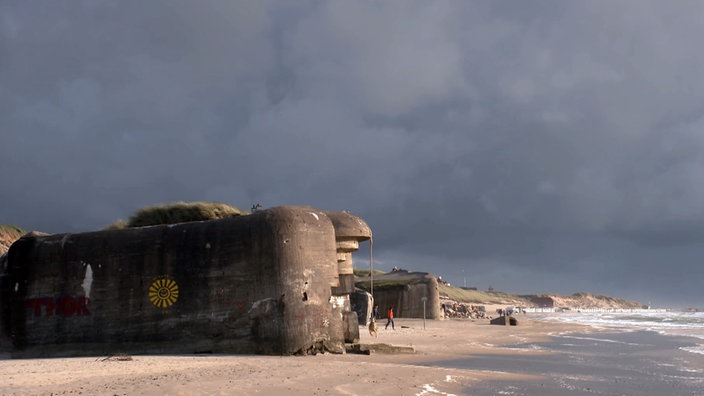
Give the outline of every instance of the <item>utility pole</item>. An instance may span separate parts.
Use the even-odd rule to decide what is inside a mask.
[[[421,299],[423,303],[423,315],[424,331],[426,328],[426,301],[429,299],[426,297],[422,297]]]

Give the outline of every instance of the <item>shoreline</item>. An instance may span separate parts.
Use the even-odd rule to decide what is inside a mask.
[[[492,395],[496,394],[521,395],[603,394],[659,395],[666,390],[672,395],[692,395],[692,389],[704,388],[704,355],[682,351],[676,346],[693,338],[685,336],[664,335],[652,330],[604,328],[582,323],[549,321],[529,315],[517,315],[519,326],[490,325],[487,319],[461,319],[427,320],[417,319],[396,318],[396,330],[384,329],[385,321],[379,321],[379,338],[373,339],[364,327],[360,327],[360,344],[384,343],[402,347],[413,346],[415,354],[320,354],[312,356],[210,355],[138,355],[109,358],[102,356],[66,358],[26,359],[0,358],[0,395],[45,395],[70,394],[115,395],[153,394],[168,395],[387,395]]]
[[[360,327],[360,344],[385,343],[400,346],[413,346],[417,353],[396,355],[320,354],[313,356],[206,355],[135,355],[125,361],[94,357],[39,359],[0,359],[0,394],[83,394],[116,395],[147,394],[191,395],[236,394],[278,395],[283,393],[294,394],[325,395],[401,394],[407,395],[442,394],[461,394],[470,386],[480,381],[536,379],[536,376],[498,370],[481,370],[426,366],[428,362],[468,358],[474,355],[544,354],[546,351],[510,349],[502,346],[523,343],[547,342],[552,334],[595,331],[584,325],[548,323],[532,320],[521,315],[518,326],[490,325],[488,320],[451,319],[425,321],[418,319],[396,318],[396,330],[384,330],[384,321],[379,322],[379,336],[374,340],[364,327]]]

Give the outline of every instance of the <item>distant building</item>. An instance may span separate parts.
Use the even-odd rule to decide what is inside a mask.
[[[373,282],[373,303],[380,305],[380,311],[384,317],[389,306],[394,307],[395,317],[412,318],[423,318],[425,309],[425,318],[430,319],[441,319],[438,280],[431,274],[423,272],[411,272],[402,269],[379,275],[374,275]],[[371,277],[359,277],[356,282],[357,287],[368,292],[372,292]]]
[[[528,295],[523,297],[529,300],[535,307],[546,308],[555,308],[555,302],[551,297],[545,296]]]

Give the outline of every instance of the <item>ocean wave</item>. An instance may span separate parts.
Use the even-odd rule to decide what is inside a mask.
[[[701,354],[704,355],[704,345],[698,345],[696,346],[680,347],[680,349],[691,353]]]
[[[623,332],[640,331],[638,330],[654,331],[665,336],[680,336],[704,339],[704,312],[672,312],[612,313],[545,313],[531,315],[535,320],[553,322],[580,324],[587,325],[593,328],[603,330],[618,330]],[[679,349],[692,353],[704,354],[704,345],[700,345],[683,347]]]
[[[674,328],[681,329],[685,329],[704,330],[704,313],[700,312],[693,313],[687,312],[660,312],[658,313],[625,313],[621,314],[617,313],[570,313],[536,314],[532,316],[536,319],[540,320],[582,324],[594,326],[602,326],[606,327],[648,329],[648,330]]]

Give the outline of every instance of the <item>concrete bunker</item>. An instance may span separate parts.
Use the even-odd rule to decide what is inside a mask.
[[[373,284],[373,303],[379,305],[381,318],[385,318],[388,306],[394,307],[395,317],[441,319],[440,304],[440,299],[437,279],[431,274],[424,272],[410,272],[403,269],[382,274],[374,275]],[[359,277],[356,282],[357,287],[367,292],[372,292],[372,277]],[[362,292],[355,296],[360,310],[365,310],[365,300]],[[367,323],[366,318],[364,322],[359,323]]]
[[[12,341],[12,357],[65,356],[129,353],[248,353],[281,355],[314,353],[320,351],[343,352],[345,341],[352,342],[359,337],[356,315],[350,309],[348,289],[354,286],[350,266],[355,243],[371,238],[369,227],[360,218],[344,212],[325,212],[310,207],[283,206],[255,212],[250,215],[217,220],[73,234],[23,237],[11,246],[0,282],[0,317],[3,334]]]

